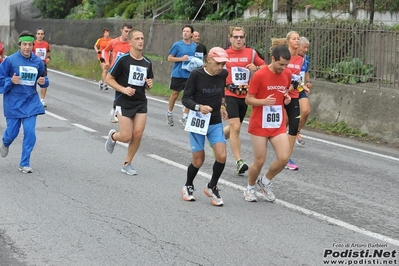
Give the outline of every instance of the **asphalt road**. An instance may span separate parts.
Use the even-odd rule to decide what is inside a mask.
[[[276,265],[280,266],[329,265],[341,259],[341,265],[399,265],[397,254],[399,247],[399,150],[303,130],[306,146],[296,146],[292,157],[299,166],[299,171],[285,170],[274,179],[273,187],[277,199],[275,203],[265,202],[260,195],[257,203],[246,202],[243,198],[243,190],[247,183],[246,176],[235,175],[235,164],[228,144],[228,160],[219,185],[225,203],[224,207],[214,207],[201,191],[211,176],[213,160],[211,149],[206,147],[207,160],[195,180],[197,202],[183,202],[180,193],[191,157],[188,135],[177,121],[181,114],[181,104],[175,108],[175,127],[168,127],[165,122],[167,100],[149,95],[149,109],[146,128],[141,147],[132,164],[139,174],[133,177],[119,172],[126,153],[126,145],[117,145],[111,156],[104,149],[105,137],[110,129],[119,125],[109,123],[108,113],[112,106],[113,91],[100,91],[95,82],[69,76],[49,70],[50,86],[47,97],[48,109],[46,115],[38,117],[36,146],[32,155],[31,165],[34,172],[26,175],[19,172],[18,167],[21,150],[22,133],[11,146],[9,156],[0,159],[0,265],[210,265]],[[242,133],[242,156],[249,164],[252,159],[251,142],[244,123]],[[271,148],[263,172],[275,156]],[[5,129],[5,119],[0,119],[0,131]]]

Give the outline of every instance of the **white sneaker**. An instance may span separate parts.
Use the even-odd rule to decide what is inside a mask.
[[[255,189],[253,189],[253,188],[249,190],[248,187],[244,192],[244,199],[249,202],[257,202],[257,199]]]
[[[6,147],[2,144],[0,148],[0,153],[2,157],[6,157],[8,155],[9,151],[9,147]]]
[[[264,185],[262,182],[262,179],[263,177],[259,178],[256,183],[257,185],[264,195],[266,200],[272,202],[276,201],[275,200],[275,196],[272,190],[271,185],[271,181],[268,185]]]
[[[194,188],[193,186],[183,186],[182,191],[181,190],[183,200],[188,201],[195,201],[195,197],[193,196]]]
[[[47,106],[44,100],[45,99],[41,99],[41,102],[44,108],[48,107]]]
[[[203,189],[205,195],[211,198],[211,203],[215,206],[221,206],[224,204],[223,200],[220,195],[219,192],[220,190],[216,187],[218,186],[213,187],[212,189],[207,186]]]

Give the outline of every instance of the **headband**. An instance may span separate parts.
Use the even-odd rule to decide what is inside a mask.
[[[19,38],[19,43],[24,42],[34,42],[34,37],[30,36],[22,36],[20,37]]]

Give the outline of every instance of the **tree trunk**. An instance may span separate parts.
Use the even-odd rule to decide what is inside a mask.
[[[287,18],[287,22],[292,23],[292,16],[293,4],[293,0],[287,0],[286,10]]]
[[[373,24],[375,9],[375,0],[369,0],[370,12],[370,16],[369,23],[372,24]]]

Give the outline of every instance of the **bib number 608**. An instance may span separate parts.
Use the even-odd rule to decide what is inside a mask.
[[[202,119],[192,118],[191,122],[191,126],[199,128],[204,128],[205,124],[205,120]]]

